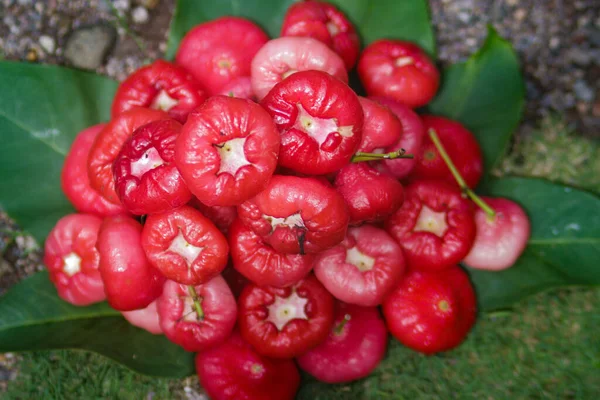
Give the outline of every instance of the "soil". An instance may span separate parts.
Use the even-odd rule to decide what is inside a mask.
[[[437,37],[439,61],[441,66],[464,60],[478,48],[485,38],[488,24],[492,24],[501,35],[512,42],[522,62],[527,88],[527,103],[525,117],[518,134],[526,134],[538,125],[541,118],[550,114],[559,113],[580,132],[589,137],[600,138],[600,2],[595,0],[430,0],[431,11]],[[175,0],[0,0],[0,58],[30,62],[71,65],[75,62],[65,54],[65,47],[76,30],[101,25],[115,32],[116,40],[108,45],[101,63],[95,68],[96,72],[121,80],[148,61],[162,56],[166,48],[166,40]],[[17,226],[4,213],[0,212],[0,293],[24,277],[42,268],[40,259],[41,253],[33,241],[20,233]],[[14,375],[15,356],[0,354],[0,390]]]

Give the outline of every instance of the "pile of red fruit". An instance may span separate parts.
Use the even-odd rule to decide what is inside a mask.
[[[429,354],[448,350],[461,343],[475,322],[477,299],[467,275],[457,264],[462,261],[474,268],[499,270],[511,266],[523,250],[529,234],[529,221],[520,207],[507,199],[479,198],[471,190],[483,176],[482,155],[475,137],[457,122],[431,115],[419,116],[411,109],[429,103],[439,86],[439,72],[419,47],[399,40],[378,40],[360,52],[358,35],[344,14],[326,2],[297,2],[287,11],[280,38],[270,40],[256,24],[242,18],[225,17],[194,27],[182,41],[175,63],[159,60],[134,72],[116,91],[110,123],[90,127],[78,135],[64,164],[62,188],[79,213],[61,218],[46,240],[45,261],[61,298],[81,306],[105,300],[133,324],[166,337],[190,352],[197,352],[197,371],[202,385],[214,399],[292,399],[301,381],[296,365],[318,379],[330,383],[345,382],[367,376],[385,356],[388,329],[404,346]],[[348,72],[354,65],[370,98],[359,97],[348,85]]]

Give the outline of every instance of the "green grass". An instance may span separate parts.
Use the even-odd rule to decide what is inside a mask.
[[[325,385],[307,378],[298,397],[311,400],[366,399],[595,399],[600,391],[600,314],[597,306],[600,302],[600,288],[572,288],[548,291],[524,300],[508,312],[481,315],[475,328],[463,345],[451,352],[429,357],[409,351],[393,341],[386,359],[370,377],[349,385]],[[143,377],[103,357],[82,351],[51,351],[24,354],[18,377],[0,397],[7,400],[26,399],[164,399],[183,398],[183,381]],[[600,149],[598,145],[576,135],[554,118],[544,121],[539,131],[518,140],[512,152],[496,173],[543,177],[600,192]]]

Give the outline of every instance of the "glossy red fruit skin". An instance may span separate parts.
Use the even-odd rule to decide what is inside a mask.
[[[309,275],[295,286],[286,288],[277,288],[252,284],[246,286],[238,300],[238,324],[242,337],[252,345],[259,354],[275,358],[290,358],[298,356],[313,348],[325,340],[333,324],[334,312],[334,299],[313,275]],[[275,304],[276,297],[290,300],[291,296],[296,296],[306,302],[303,309],[306,318],[297,317],[289,320],[280,329],[268,319],[275,318],[276,311],[269,312],[268,306]]]
[[[364,162],[349,164],[342,168],[336,176],[334,183],[335,188],[342,196],[347,204],[350,217],[350,225],[357,225],[366,222],[373,222],[380,221],[392,214],[402,205],[404,198],[404,192],[402,184],[392,177],[376,170]]]
[[[164,60],[156,60],[156,61],[135,71],[124,81],[119,85],[112,104],[111,114],[113,118],[125,111],[138,107],[157,109],[168,112],[169,116],[182,123],[187,119],[187,115],[208,97],[203,87],[186,71],[180,67]]]
[[[237,208],[234,206],[208,206],[199,201],[197,198],[193,197],[189,204],[191,206],[198,210],[206,217],[226,236],[227,236],[231,225],[237,217]]]
[[[444,181],[416,181],[405,188],[405,200],[400,209],[385,222],[385,229],[402,246],[409,268],[425,271],[441,271],[458,263],[467,255],[473,243],[476,231],[472,206],[468,200],[462,197],[460,191]],[[415,230],[424,206],[436,213],[445,213],[444,221],[447,226],[440,236],[430,231]]]
[[[142,245],[149,262],[160,271],[166,278],[185,285],[196,285],[204,283],[218,275],[227,265],[228,248],[227,239],[208,218],[204,217],[199,211],[189,206],[183,206],[176,209],[161,213],[149,215],[146,220],[141,237]]]
[[[137,108],[125,112],[112,119],[97,136],[90,151],[87,164],[88,168],[88,175],[91,187],[98,192],[107,200],[112,203],[119,205],[121,204],[115,189],[114,179],[112,166],[120,151],[122,146],[137,128],[150,122],[163,119],[167,119],[168,115],[162,111],[142,108]]]
[[[340,244],[319,254],[314,264],[314,271],[317,278],[334,297],[345,302],[365,306],[375,306],[381,304],[384,298],[398,283],[404,274],[406,268],[402,248],[383,230],[367,224],[357,228],[350,228],[344,241]],[[358,251],[358,255],[352,251]]]
[[[293,360],[281,360],[268,358],[258,354],[244,339],[235,331],[223,344],[205,351],[196,355],[195,364],[201,386],[213,400],[293,400],[300,385],[300,375]]]
[[[466,273],[459,266],[453,266],[442,271],[434,273],[411,270],[408,274],[386,299],[383,304],[383,312],[389,330],[394,337],[404,345],[414,350],[427,354],[432,354],[449,350],[459,345],[465,338],[473,326],[476,318],[476,298],[474,290]]]
[[[426,134],[414,169],[410,179],[442,179],[458,187],[456,181],[427,133],[431,129],[435,130],[446,151],[469,187],[475,188],[483,175],[483,160],[480,147],[474,135],[457,122],[443,117],[424,115],[422,119]]]
[[[269,41],[261,48],[252,61],[251,72],[251,81],[253,91],[259,100],[263,99],[274,86],[290,75],[299,71],[318,70],[332,75],[345,83],[348,83],[348,75],[343,60],[331,49],[316,39],[296,37],[280,37]]]
[[[495,271],[506,269],[513,265],[525,249],[530,235],[530,222],[527,215],[520,205],[506,198],[499,198],[481,197],[485,202],[496,211],[495,219],[489,219],[485,212],[478,207],[475,211],[476,236],[470,251],[463,261],[467,265],[472,268]]]
[[[363,111],[357,96],[347,85],[323,71],[299,71],[276,85],[262,100],[261,104],[273,118],[281,134],[281,146],[279,158],[279,165],[304,174],[321,175],[336,171],[348,163],[360,144],[363,122]]]
[[[285,15],[281,31],[281,36],[293,36],[312,37],[324,43],[334,50],[344,61],[346,69],[350,70],[355,64],[358,58],[360,49],[360,40],[352,24],[344,14],[334,6],[325,2],[315,1],[297,2],[289,7]]]
[[[257,99],[252,89],[251,80],[250,76],[242,76],[234,79],[230,82],[221,88],[218,94],[233,97],[246,99],[256,101]]]
[[[416,166],[426,132],[420,117],[410,108],[394,100],[381,97],[369,97],[369,98],[390,110],[398,119],[402,126],[402,132],[399,140],[393,145],[384,148],[384,152],[391,152],[403,149],[409,154],[414,154],[414,159],[406,159],[384,160],[377,165],[378,169],[399,179],[406,178]]]
[[[133,134],[123,145],[113,164],[113,172],[116,192],[125,208],[132,214],[141,215],[164,212],[185,204],[190,200],[192,196],[174,163],[175,141],[181,129],[181,124],[174,120],[161,120],[151,122],[136,129]],[[144,166],[144,160],[157,161],[163,164],[156,167]],[[134,166],[142,163],[141,167]],[[158,156],[158,160],[151,159]]]
[[[105,218],[101,226],[96,244],[100,257],[99,269],[103,280],[108,301],[111,307],[119,311],[128,311],[145,308],[161,295],[165,278],[159,271],[150,265],[144,253],[141,243],[141,237],[142,225],[129,216],[116,216]]]
[[[321,381],[328,383],[341,383],[348,382],[366,377],[373,371],[384,357],[387,346],[387,331],[385,323],[376,307],[364,307],[337,302],[334,327],[324,342],[297,358],[298,365],[302,369]],[[344,322],[342,329],[337,328]],[[349,319],[344,323],[345,317]]]
[[[382,39],[374,42],[364,49],[358,62],[357,69],[360,78],[369,96],[382,96],[396,100],[412,108],[420,107],[428,103],[435,95],[439,86],[440,76],[439,72],[431,60],[420,47],[412,43],[398,40]]]
[[[357,151],[364,152],[377,152],[386,153],[385,149],[394,145],[399,141],[403,133],[403,125],[397,116],[387,107],[372,99],[360,96],[358,97],[364,116],[364,121],[361,142]]]
[[[222,96],[213,96],[200,107],[191,113],[176,143],[175,162],[190,190],[201,202],[209,206],[230,206],[237,205],[261,191],[266,186],[276,167],[280,141],[279,133],[268,113],[257,104],[249,100]],[[231,149],[221,155],[222,149]]]
[[[265,285],[277,287],[286,287],[296,284],[312,270],[314,258],[312,254],[303,255],[282,253],[278,252],[265,242],[254,232],[243,224],[240,220],[236,220],[231,227],[229,238],[230,249],[234,268],[249,280],[259,285]]]
[[[131,324],[156,335],[163,334],[162,328],[160,326],[157,306],[157,302],[155,299],[150,305],[143,309],[122,312],[123,317]]]
[[[99,262],[99,255],[95,245],[102,220],[97,216],[85,214],[69,214],[58,221],[49,234],[45,242],[44,257],[43,261],[49,272],[49,276],[56,288],[60,298],[76,306],[84,306],[103,301],[106,297],[102,280],[98,270]],[[65,258],[72,254],[79,258],[75,269],[71,270]]]
[[[176,62],[192,74],[202,86],[206,88],[211,95],[217,94],[228,83],[241,76],[250,76],[250,64],[255,54],[268,40],[268,36],[254,23],[244,18],[229,16],[225,16],[196,26],[186,34],[180,44],[176,57]]]
[[[103,130],[106,124],[98,124],[83,130],[78,134],[73,142],[64,162],[61,177],[61,187],[64,193],[67,198],[78,212],[83,213],[93,214],[101,217],[126,213],[125,209],[121,205],[113,204],[101,196],[100,193],[91,187],[87,169],[89,153],[97,135]]]
[[[199,320],[194,308],[188,291],[188,287],[169,280],[165,284],[163,293],[156,302],[159,314],[161,327],[168,339],[182,347],[187,351],[194,352],[201,352],[209,349],[225,341],[231,333],[235,324],[237,312],[235,299],[222,276],[217,276],[207,282],[194,287],[199,298],[203,313],[203,317]]]
[[[283,253],[316,253],[336,245],[342,241],[345,236],[349,218],[346,205],[341,195],[330,186],[318,179],[276,175],[271,180],[267,188],[256,196],[240,205],[238,209],[238,215],[242,222],[251,229],[276,250]],[[271,218],[279,218],[284,220],[274,226],[275,221]]]

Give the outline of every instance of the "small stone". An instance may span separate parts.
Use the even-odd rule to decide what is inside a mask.
[[[517,9],[514,13],[514,17],[517,21],[521,22],[522,21],[526,18],[527,14],[527,10],[523,8],[519,8],[521,9]]]
[[[554,50],[558,48],[560,45],[560,39],[557,37],[552,37],[549,42],[549,45],[550,49]]]
[[[582,80],[577,80],[573,86],[573,88],[576,97],[580,100],[588,103],[593,101],[595,96],[594,90],[588,85],[586,81]]]
[[[578,47],[572,47],[567,54],[568,60],[575,64],[582,66],[586,66],[590,64],[592,57],[589,51]]]
[[[65,57],[70,64],[78,68],[93,70],[101,66],[115,42],[116,36],[116,32],[111,26],[105,25],[98,25],[94,26],[81,28],[72,32],[65,46]]]
[[[474,38],[468,38],[465,40],[465,44],[469,47],[473,47],[476,46],[477,42],[478,41]]]
[[[49,54],[50,54],[54,53],[56,45],[55,40],[51,37],[47,35],[41,35],[39,39],[39,43],[43,50]]]
[[[36,50],[35,49],[31,49],[27,52],[26,56],[26,60],[30,62],[34,62],[38,60],[38,55]]]
[[[512,7],[516,6],[518,4],[519,0],[506,0],[507,5],[511,6]]]
[[[129,10],[131,6],[131,4],[130,0],[113,0],[113,7],[119,11],[123,11],[124,12]]]
[[[149,13],[147,9],[142,6],[137,6],[139,7],[134,8],[131,15],[132,19],[135,24],[143,24],[149,21]]]
[[[458,13],[458,19],[462,22],[466,24],[466,23],[470,22],[471,18],[471,14],[467,12],[462,12]]]

